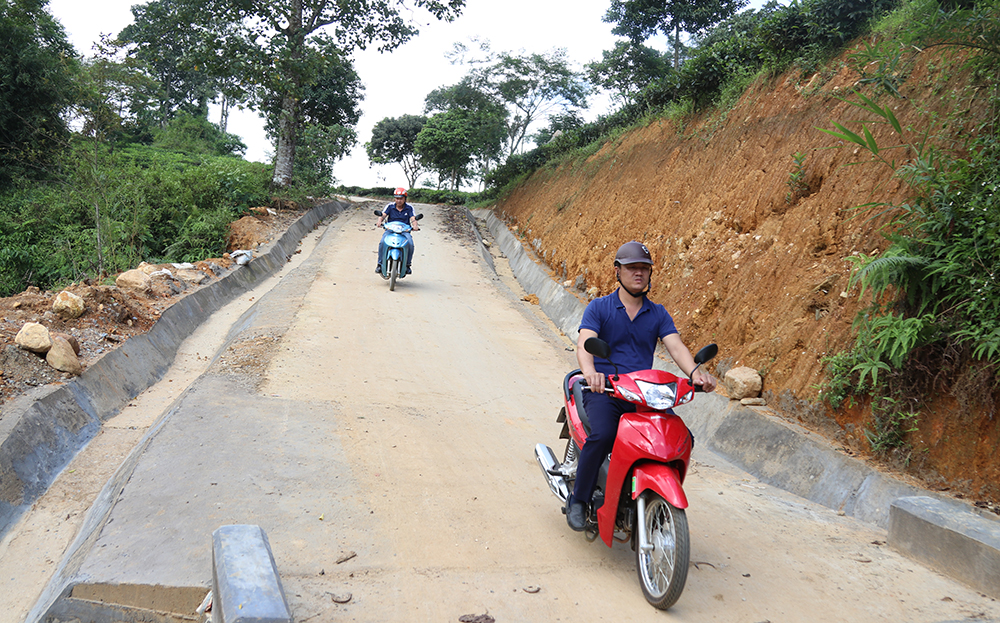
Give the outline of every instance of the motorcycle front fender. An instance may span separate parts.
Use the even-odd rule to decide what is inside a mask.
[[[677,470],[670,466],[662,463],[649,462],[637,465],[633,473],[632,492],[632,499],[636,499],[643,491],[650,490],[655,492],[672,505],[679,509],[686,509],[689,504],[681,484]]]

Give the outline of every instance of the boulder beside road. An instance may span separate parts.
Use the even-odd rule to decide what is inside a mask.
[[[762,378],[758,372],[752,368],[742,366],[728,370],[725,375],[722,382],[728,396],[733,400],[740,400],[759,397],[762,387]]]
[[[29,322],[24,324],[15,337],[15,343],[23,349],[33,352],[41,354],[47,353],[52,345],[52,340],[48,330],[44,325],[34,322]]]

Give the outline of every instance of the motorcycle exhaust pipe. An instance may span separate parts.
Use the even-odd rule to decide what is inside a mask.
[[[559,500],[565,504],[569,496],[568,484],[563,476],[558,470],[560,464],[552,450],[547,446],[543,444],[537,444],[534,451],[536,459],[539,465],[551,491]]]

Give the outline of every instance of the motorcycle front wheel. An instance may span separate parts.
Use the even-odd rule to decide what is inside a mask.
[[[395,286],[397,278],[399,274],[400,265],[401,261],[397,259],[395,260],[390,260],[390,266],[389,285],[390,291],[394,291]]]
[[[662,610],[670,608],[679,598],[686,582],[690,552],[689,534],[685,511],[675,507],[654,492],[646,491],[642,495],[645,499],[645,539],[638,538],[635,547],[638,578],[646,600],[655,607]],[[635,529],[639,530],[639,522],[637,517]],[[644,550],[640,545],[643,541],[647,544]]]

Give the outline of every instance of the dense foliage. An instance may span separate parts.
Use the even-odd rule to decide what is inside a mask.
[[[251,205],[265,205],[271,201],[268,175],[275,167],[245,162],[237,157],[247,149],[239,138],[225,132],[225,111],[235,103],[260,110],[278,144],[292,147],[279,162],[284,167],[281,193],[292,199],[328,194],[334,165],[356,142],[362,87],[347,51],[377,40],[391,47],[417,33],[412,26],[398,17],[399,5],[389,0],[380,3],[382,18],[367,14],[366,8],[309,1],[254,6],[222,0],[157,0],[132,7],[134,21],[115,38],[104,37],[87,59],[80,58],[46,8],[46,0],[0,0],[0,263],[0,295],[10,295],[32,285],[50,289],[70,280],[99,279],[146,261],[189,261],[223,254],[228,225]],[[455,16],[463,1],[418,0],[417,4],[443,20]],[[223,116],[219,125],[208,121],[208,103],[222,102]],[[285,17],[301,17],[295,6],[318,18],[305,25]],[[314,31],[338,23],[337,40]],[[259,9],[261,20],[249,19]]]
[[[20,184],[0,197],[0,296],[9,296],[32,284],[44,289],[84,278],[98,279],[136,266],[141,261],[192,261],[222,256],[229,223],[243,214],[248,207],[268,204],[267,186],[269,167],[232,157],[192,156],[139,146],[110,151],[90,141],[77,140],[66,155],[59,178],[42,184]]]
[[[873,295],[873,303],[856,321],[857,339],[853,347],[830,358],[827,398],[834,407],[858,395],[871,398],[875,425],[867,431],[872,447],[881,452],[906,451],[905,432],[917,419],[924,396],[948,388],[963,406],[994,412],[1000,362],[1000,251],[996,241],[1000,231],[1000,9],[995,2],[941,4],[927,0],[912,3],[896,45],[870,47],[858,55],[860,64],[870,68],[864,82],[875,90],[868,96],[858,93],[851,102],[894,130],[902,148],[879,146],[866,125],[834,123],[835,129],[826,131],[850,145],[868,150],[876,161],[893,168],[912,190],[912,199],[900,205],[874,204],[868,207],[892,218],[883,231],[890,244],[879,256],[855,256],[853,282]],[[944,140],[944,126],[934,127],[929,114],[927,128],[904,128],[897,120],[891,103],[879,104],[877,97],[899,98],[897,87],[905,58],[916,45],[925,49],[943,46],[962,50],[974,81],[966,88],[989,94],[985,117],[976,119],[966,133],[959,134],[960,144]]]
[[[69,133],[61,114],[74,97],[73,75],[76,69],[76,60],[62,28],[44,9],[47,0],[0,0],[0,188],[7,187],[16,179],[26,176],[32,178],[43,177],[61,143],[67,139]]]

